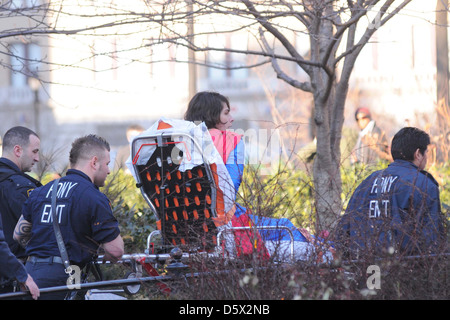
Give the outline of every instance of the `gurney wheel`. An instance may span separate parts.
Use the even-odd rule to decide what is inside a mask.
[[[138,293],[140,289],[141,285],[139,284],[134,284],[136,285],[132,285],[124,286],[123,288],[124,292],[130,295],[134,295]],[[124,278],[127,279],[132,279],[137,278],[137,276],[135,272],[128,272],[125,276]]]

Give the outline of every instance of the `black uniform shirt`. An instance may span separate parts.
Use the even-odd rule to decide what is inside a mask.
[[[91,182],[90,178],[81,171],[70,169],[65,177],[61,178],[58,185],[57,194],[56,212],[62,235],[71,263],[81,267],[91,260],[97,252],[99,245],[114,240],[120,233],[118,222],[113,215],[110,203],[107,197]],[[32,223],[32,236],[27,246],[26,253],[30,256],[45,257],[60,256],[54,232],[51,211],[52,181],[40,188],[34,190],[25,204],[23,210],[23,215],[26,220]]]

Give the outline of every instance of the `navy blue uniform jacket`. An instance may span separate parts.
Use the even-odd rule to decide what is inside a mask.
[[[436,253],[445,241],[445,228],[440,203],[438,182],[428,173],[420,170],[410,162],[402,160],[396,160],[385,169],[373,173],[358,186],[351,198],[345,213],[338,225],[338,242],[343,250],[349,250],[353,257],[358,256],[363,253],[372,253],[381,254],[387,250],[409,254],[423,254]]]
[[[17,258],[11,252],[4,237],[3,229],[1,219],[0,222],[0,285],[4,284],[16,278],[20,282],[25,282],[27,278],[27,273],[23,264],[17,260]]]
[[[0,158],[0,214],[3,224],[3,229],[5,238],[13,254],[22,259],[25,255],[25,251],[13,238],[13,232],[22,212],[22,207],[30,192],[35,188],[41,186],[40,182],[28,175],[21,172],[17,166],[11,161],[5,158]]]
[[[114,240],[120,233],[117,221],[113,215],[110,203],[107,197],[91,182],[90,178],[81,171],[70,169],[65,177],[61,178],[58,185],[57,194],[56,212],[61,231],[71,263],[82,267],[96,255],[99,245]],[[51,207],[52,181],[44,186],[36,189],[31,193],[23,208],[23,217],[32,224],[32,236],[26,248],[27,255],[41,257],[60,256],[52,223]]]

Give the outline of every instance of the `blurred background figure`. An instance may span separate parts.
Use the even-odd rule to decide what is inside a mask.
[[[364,107],[359,107],[355,113],[355,119],[360,130],[352,155],[352,163],[374,164],[381,159],[392,161],[389,151],[389,147],[385,132],[381,128],[377,126],[375,120],[373,120],[370,110]]]

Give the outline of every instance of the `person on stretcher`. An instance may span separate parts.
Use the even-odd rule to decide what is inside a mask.
[[[195,122],[204,122],[208,129],[214,144],[221,157],[230,175],[233,182],[235,193],[235,200],[241,183],[244,170],[245,154],[245,145],[242,135],[237,134],[229,130],[232,126],[234,120],[231,114],[230,103],[226,97],[216,92],[203,91],[196,94],[190,101],[186,112],[184,116],[184,120]],[[232,227],[254,226],[256,222],[259,226],[281,226],[289,228],[292,233],[294,241],[297,243],[296,248],[301,253],[296,255],[297,258],[307,259],[313,249],[304,247],[312,241],[312,237],[304,232],[300,232],[288,219],[280,219],[261,217],[251,214],[247,208],[235,203],[236,211],[231,219]],[[272,240],[271,244],[278,243],[278,250],[281,239],[290,241],[291,237],[287,231],[281,229],[276,232],[269,232],[261,230],[255,234],[250,234],[245,231],[235,231],[235,237],[237,244],[238,255],[248,255],[257,252],[260,257],[264,258],[268,258],[269,254],[266,247],[269,243],[265,240]],[[260,233],[264,235],[265,245],[261,238]],[[298,242],[305,245],[299,247]]]
[[[204,122],[209,131],[213,142],[223,161],[231,177],[235,192],[233,201],[235,201],[241,183],[244,170],[245,146],[242,136],[227,130],[231,128],[234,120],[231,114],[230,105],[228,99],[219,93],[203,91],[196,94],[190,101],[186,112],[184,116],[184,120],[195,122]],[[235,239],[239,242],[237,245],[238,256],[243,255],[250,255],[256,250],[260,257],[265,258],[270,257],[259,234],[251,234],[245,231],[235,231]],[[254,223],[247,211],[247,209],[236,203],[236,210],[231,219],[232,227],[254,226]]]

